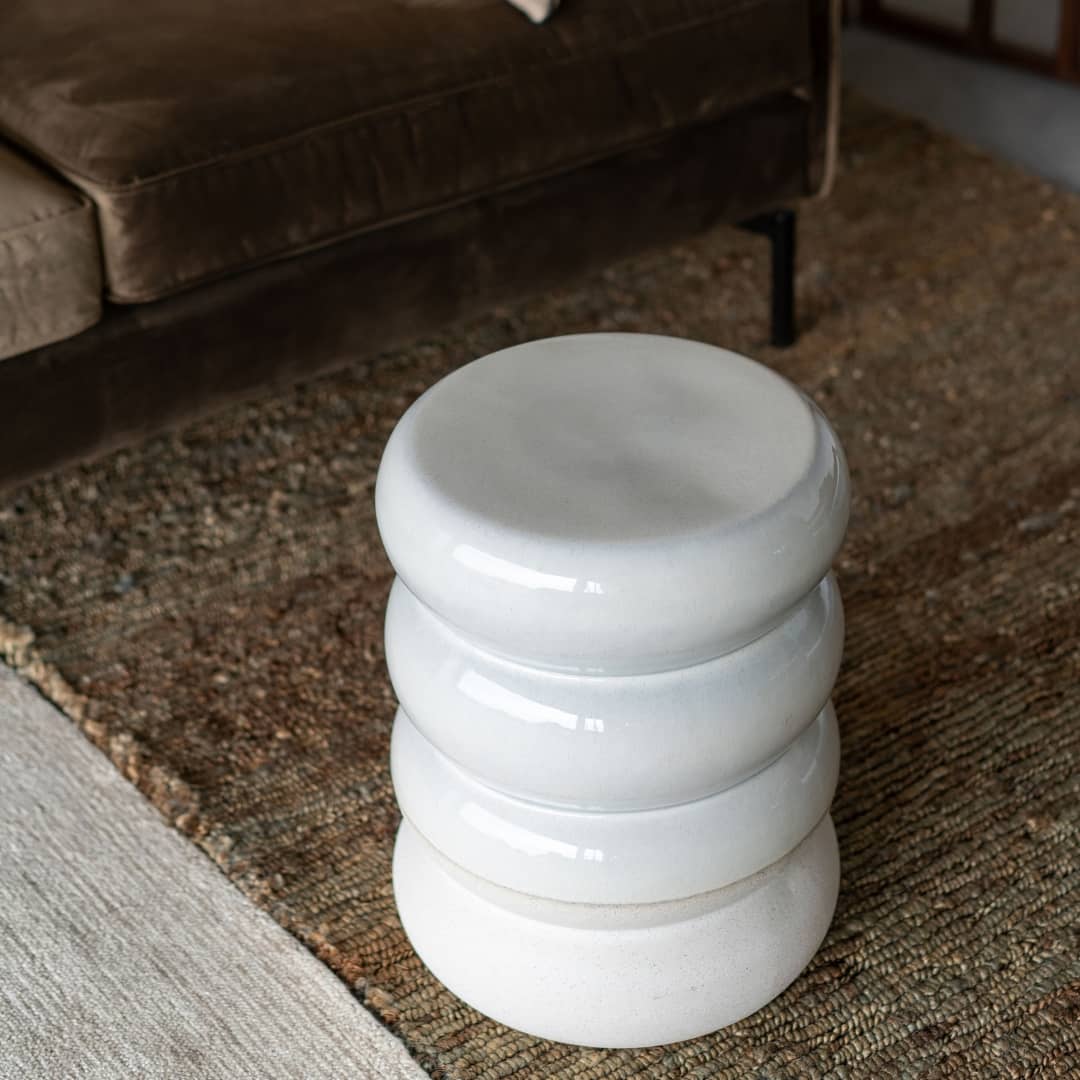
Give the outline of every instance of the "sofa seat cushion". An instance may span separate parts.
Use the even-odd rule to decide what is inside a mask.
[[[94,209],[84,195],[48,174],[9,147],[0,142],[0,360],[79,333],[99,320],[102,306],[101,260]]]
[[[537,27],[499,0],[102,0],[11,0],[0,8],[0,130],[67,176],[98,206],[108,291],[115,301],[147,301],[218,276],[574,167],[727,113],[742,104],[797,87],[811,77],[809,0],[565,0],[557,18]]]

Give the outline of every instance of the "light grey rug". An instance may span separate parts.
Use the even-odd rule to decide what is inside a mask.
[[[412,1080],[423,1075],[401,1045],[358,1003],[324,965],[235,889],[193,845],[168,828],[147,802],[60,713],[0,665],[0,1078],[200,1078],[330,1078]]]

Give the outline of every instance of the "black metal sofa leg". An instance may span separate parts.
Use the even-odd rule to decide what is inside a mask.
[[[758,215],[741,223],[740,228],[768,237],[771,248],[771,342],[774,346],[785,347],[794,344],[796,338],[794,285],[795,281],[796,211],[789,209],[779,209]]]

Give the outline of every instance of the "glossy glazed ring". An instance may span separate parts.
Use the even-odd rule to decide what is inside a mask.
[[[835,578],[830,574],[778,627],[752,643],[715,660],[683,669],[646,675],[582,676],[529,667],[484,650],[438,617],[412,595],[399,579],[392,588],[386,619],[386,655],[392,682],[403,709],[426,738],[480,780],[518,797],[576,809],[621,810],[654,808],[704,798],[749,776],[782,751],[822,711],[835,681],[843,645],[843,613]]]
[[[837,900],[839,861],[833,825],[827,815],[792,852],[748,879],[689,900],[622,907],[566,903],[536,898],[489,884],[443,857],[404,821],[395,848],[393,875],[396,902],[407,936],[436,976],[466,1002],[502,1023],[543,1038],[593,1046],[642,1047],[702,1036],[751,1014],[781,992],[806,966],[826,933]]]
[[[397,713],[391,743],[391,769],[399,806],[412,825],[452,862],[493,883],[536,896],[588,904],[637,904],[679,899],[726,886],[767,866],[796,847],[827,811],[837,784],[840,734],[830,704],[776,761],[745,781],[708,798],[655,810],[597,813],[559,809],[513,798],[486,786],[451,761],[422,736],[401,709]]]
[[[442,618],[493,651],[535,666],[594,674],[646,673],[690,666],[747,644],[776,624],[827,572],[845,531],[849,500],[847,469],[839,442],[819,410],[789,382],[760,364],[710,345],[649,335],[597,334],[548,339],[505,350],[468,364],[433,386],[405,413],[388,442],[378,474],[375,510],[389,559],[411,591]]]

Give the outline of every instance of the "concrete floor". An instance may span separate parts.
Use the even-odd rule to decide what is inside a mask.
[[[843,79],[870,99],[897,110],[918,116],[939,128],[1019,164],[1069,189],[1080,191],[1080,85],[1053,80],[1007,66],[970,59],[855,26],[844,31]]]

